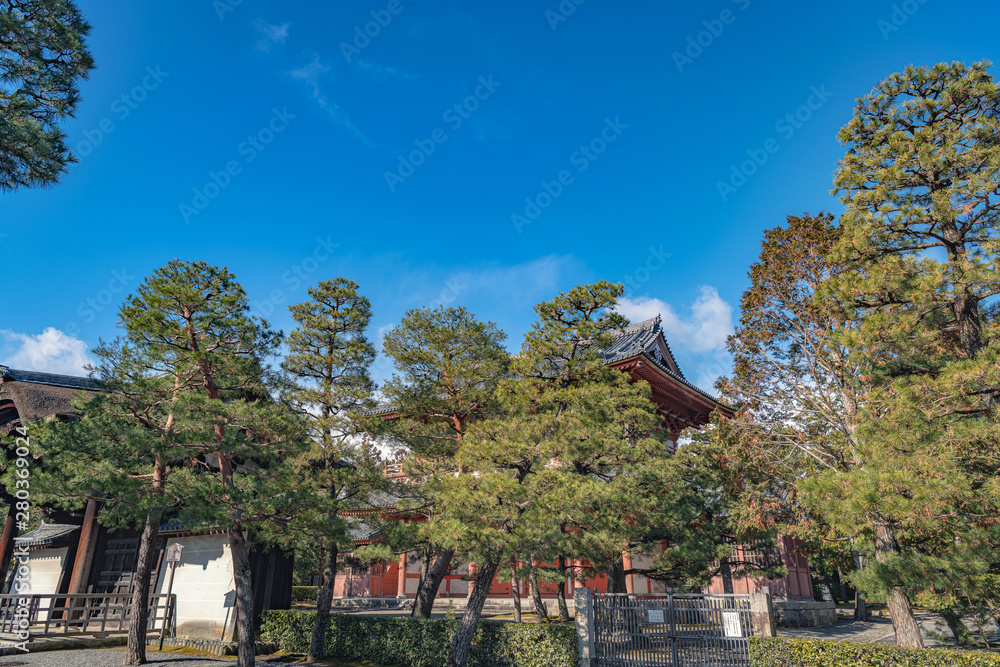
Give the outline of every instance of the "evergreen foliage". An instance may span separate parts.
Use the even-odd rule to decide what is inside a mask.
[[[0,89],[0,192],[17,190],[23,187],[47,186],[56,183],[69,164],[76,161],[69,148],[59,124],[65,117],[73,115],[80,98],[78,84],[95,66],[85,40],[91,29],[72,0],[6,0],[0,3]]]

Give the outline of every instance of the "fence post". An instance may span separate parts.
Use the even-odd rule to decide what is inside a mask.
[[[673,588],[667,588],[670,635],[671,650],[673,665],[681,665],[678,653],[677,637],[678,633],[677,628],[677,623],[675,613],[675,602]]]
[[[574,592],[575,620],[580,667],[597,667],[597,658],[594,644],[595,640],[595,634],[593,595],[591,588],[576,588]]]
[[[762,592],[755,592],[750,595],[751,624],[754,635],[760,637],[776,637],[776,626],[774,606],[769,587],[764,587]]]

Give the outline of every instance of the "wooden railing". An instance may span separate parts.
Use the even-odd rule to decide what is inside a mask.
[[[69,635],[126,632],[128,628],[132,596],[120,594],[30,594],[26,595],[0,595],[0,639],[23,637],[27,631],[33,636],[54,635]],[[173,632],[176,600],[176,595],[150,594],[147,630],[164,630],[169,637]]]

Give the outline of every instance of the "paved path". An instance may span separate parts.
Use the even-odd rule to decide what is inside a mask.
[[[848,619],[841,619],[837,625],[820,628],[778,628],[778,636],[836,640],[846,640],[858,642],[895,644],[895,634],[889,619],[876,617],[866,622],[859,622]],[[920,626],[926,646],[953,646],[951,630],[939,615],[928,611],[916,610],[915,617]],[[972,618],[965,618],[965,625],[978,639],[979,633]],[[1000,639],[993,628],[988,628],[987,633],[991,643]]]

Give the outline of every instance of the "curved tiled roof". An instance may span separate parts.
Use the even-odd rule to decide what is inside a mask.
[[[606,363],[613,364],[641,355],[652,364],[680,383],[715,403],[719,403],[718,399],[708,392],[688,381],[680,371],[663,331],[661,317],[658,315],[653,318],[632,324],[621,331],[612,344],[603,353]],[[669,356],[669,363],[660,355],[656,342],[660,337],[663,341]]]

